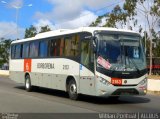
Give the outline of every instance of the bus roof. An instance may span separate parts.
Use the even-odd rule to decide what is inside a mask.
[[[12,44],[15,43],[17,43],[29,41],[39,39],[52,37],[57,36],[70,34],[74,33],[83,32],[88,32],[92,33],[97,30],[106,31],[113,31],[126,32],[140,34],[134,31],[122,29],[113,28],[105,27],[79,27],[81,28],[73,29],[60,29],[52,31],[41,33],[38,34],[34,37],[24,39],[13,41]]]

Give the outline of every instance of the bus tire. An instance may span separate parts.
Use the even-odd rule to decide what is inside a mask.
[[[77,86],[75,80],[71,79],[73,80],[70,80],[68,86],[68,90],[69,98],[73,100],[77,100],[78,99]]]
[[[31,92],[32,88],[30,77],[29,75],[26,75],[25,80],[25,88],[27,92]]]

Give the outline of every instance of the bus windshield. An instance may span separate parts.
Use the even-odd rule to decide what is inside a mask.
[[[138,71],[142,70],[146,68],[146,64],[144,52],[141,41],[141,37],[136,35],[129,35],[109,34],[101,33],[97,35],[98,40],[97,53],[97,67],[100,67],[108,70],[119,71]]]

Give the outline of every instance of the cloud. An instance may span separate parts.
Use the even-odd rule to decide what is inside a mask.
[[[0,38],[7,38],[16,39],[17,37],[20,38],[20,39],[24,37],[24,31],[26,31],[22,28],[18,28],[18,34],[17,36],[17,32],[16,28],[17,30],[17,25],[13,22],[0,22],[0,27],[1,25],[0,32]]]
[[[12,1],[8,3],[10,4],[8,4],[10,8],[21,8],[23,5],[23,0],[12,0]]]
[[[74,4],[70,2],[74,0],[68,0],[66,1],[61,0],[53,1],[55,0],[51,1],[54,2],[55,5],[54,5],[52,10],[48,12],[44,13],[40,12],[38,12],[35,14],[35,18],[40,19],[48,18],[46,19],[51,20],[57,22],[64,22],[66,20],[70,20],[76,17],[77,17],[77,15],[81,13],[82,9],[82,7],[78,0],[75,1]]]
[[[82,11],[79,16],[79,17],[76,18],[72,20],[57,24],[56,23],[57,27],[62,28],[76,28],[81,27],[84,26],[82,27],[88,26],[92,23],[91,22],[96,20],[97,17],[98,16],[93,13],[89,11]]]
[[[45,18],[56,23],[58,23],[66,21],[71,21],[79,16],[83,12],[87,10],[93,13],[94,14],[96,14],[100,8],[103,8],[107,6],[109,6],[108,7],[104,9],[110,10],[115,6],[110,6],[116,3],[118,4],[121,0],[115,0],[117,1],[109,0],[77,0],[48,0],[49,3],[53,5],[53,7],[51,11],[45,12],[39,12],[41,11],[36,12],[34,18],[39,19],[43,19]],[[100,12],[103,13],[103,10],[101,9]]]
[[[107,0],[66,0],[68,1],[64,0],[48,0],[49,2],[55,6],[62,6],[68,8],[69,8],[68,5],[73,5],[75,7],[80,8],[87,7],[91,9],[94,8],[94,9],[98,9],[102,7],[106,7],[104,6],[111,4],[116,2],[114,1],[118,2],[121,0],[114,0],[116,1],[110,0],[105,1]]]
[[[52,22],[52,26],[56,27],[56,29],[59,28],[75,28],[83,26],[88,26],[96,19],[99,14],[102,14],[106,12],[106,10],[111,11],[114,6],[119,3],[124,3],[124,1],[118,0],[115,1],[111,0],[86,0],[88,1],[84,0],[47,0],[49,3],[53,5],[53,9],[47,12],[41,12],[39,11],[35,13],[34,18],[38,20],[36,24],[42,24],[44,21],[44,17],[46,22],[48,20],[50,25]],[[105,10],[103,9],[100,8],[105,8]],[[107,6],[109,7],[106,7]],[[104,23],[104,20],[103,21]]]
[[[35,22],[33,25],[36,27],[39,32],[42,25],[43,26],[49,25],[49,26],[52,30],[59,29],[65,29],[76,28],[84,26],[88,26],[90,25],[92,21],[96,20],[97,17],[98,16],[93,13],[89,11],[82,11],[78,17],[69,21],[68,21],[57,23],[56,24],[51,21],[50,21],[46,19],[41,19],[37,21],[39,22]]]

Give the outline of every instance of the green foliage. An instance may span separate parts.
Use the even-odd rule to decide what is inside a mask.
[[[98,16],[98,17],[95,22],[93,22],[88,26],[92,27],[99,26],[100,23],[102,23],[102,18],[106,16],[104,15],[102,16]]]
[[[160,36],[158,36],[158,33],[153,30],[155,29],[152,29],[152,33],[151,31],[153,39],[152,40],[154,44],[153,46],[156,46],[152,48],[154,58],[155,57],[160,57]]]
[[[105,15],[101,16],[98,17],[95,22],[91,22],[93,23],[89,26],[100,26],[98,25],[102,22],[102,18],[106,18],[106,23],[102,26],[105,27],[116,27],[116,23],[118,23],[118,22],[122,25],[126,25],[127,19],[128,17],[130,20],[134,20],[134,27],[137,23],[137,22],[136,18],[135,21],[133,16],[137,15],[136,14],[136,12],[135,12],[137,0],[126,0],[123,6],[121,7],[118,5],[115,6],[111,12],[112,13],[106,13]],[[130,29],[132,29],[131,27]]]
[[[151,10],[150,14],[152,14],[156,16],[159,16],[160,18],[160,0],[154,0],[154,4],[151,8]]]
[[[1,38],[0,41],[0,68],[4,63],[8,63],[9,61],[9,53],[10,49],[11,39],[7,39]]]
[[[47,24],[46,26],[42,26],[40,32],[38,33],[48,32],[46,31],[51,31],[51,29]]]
[[[25,38],[27,38],[34,37],[37,33],[36,26],[35,28],[32,24],[30,27],[25,30]]]
[[[25,37],[23,38],[27,38],[34,37],[36,35],[37,35],[38,32],[37,31],[36,27],[32,25],[28,28],[26,28],[25,33]],[[46,31],[51,31],[51,29],[47,24],[46,26],[42,26],[39,33],[48,32]]]

